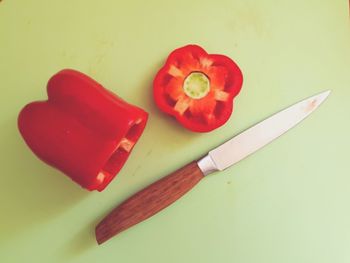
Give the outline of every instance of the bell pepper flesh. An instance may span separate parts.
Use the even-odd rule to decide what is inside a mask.
[[[48,96],[48,101],[33,102],[25,106],[20,113],[18,119],[18,125],[20,132],[30,149],[41,159],[48,164],[55,167],[63,172],[73,180],[86,189],[102,191],[109,184],[125,163],[131,151],[144,129],[149,115],[143,110],[126,102],[89,77],[75,70],[66,69],[53,76],[49,81],[47,86]]]
[[[188,45],[175,50],[169,55],[165,65],[158,72],[153,83],[153,93],[156,104],[161,110],[177,119],[179,123],[189,130],[197,132],[209,132],[223,125],[228,120],[232,113],[233,107],[233,98],[237,96],[241,89],[243,78],[241,71],[235,62],[226,56],[209,54],[203,49],[196,45]]]

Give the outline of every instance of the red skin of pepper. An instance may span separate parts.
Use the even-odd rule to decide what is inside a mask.
[[[159,70],[154,79],[153,84],[153,96],[156,104],[160,110],[176,118],[176,119],[181,125],[190,130],[196,132],[209,132],[220,127],[226,123],[232,114],[233,110],[233,100],[239,93],[241,89],[243,81],[243,76],[241,71],[237,64],[231,59],[225,55],[213,54],[208,54],[204,49],[197,45],[188,45],[183,47],[176,49],[170,53],[163,67]],[[218,103],[214,112],[215,118],[212,122],[207,122],[200,116],[191,116],[191,114],[181,114],[173,109],[175,102],[170,99],[169,95],[165,93],[166,86],[170,79],[169,70],[172,65],[179,65],[179,69],[189,55],[196,59],[203,58],[213,60],[213,66],[217,66],[225,68],[228,73],[225,86],[223,90],[228,93],[228,97],[227,101]],[[200,72],[202,71],[193,67],[192,72]]]
[[[130,153],[118,147],[119,143],[124,137],[135,143],[141,135],[147,122],[148,114],[141,109],[126,102],[89,77],[75,70],[66,69],[59,72],[50,79],[47,86],[48,100],[44,101],[33,102],[25,106],[20,113],[18,119],[18,125],[20,132],[30,149],[42,160],[48,164],[60,170],[85,189],[102,191],[109,184],[125,163]],[[103,173],[102,180],[97,178],[100,173]]]

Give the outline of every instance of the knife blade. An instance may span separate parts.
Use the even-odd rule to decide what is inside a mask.
[[[200,160],[191,162],[178,170],[159,180],[135,194],[114,209],[97,225],[95,231],[97,243],[101,244],[117,234],[157,213],[174,202],[194,187],[202,179],[206,176],[216,171],[222,171],[240,161],[280,136],[300,122],[312,113],[329,95],[329,90],[303,100],[275,114],[243,132],[217,147],[212,150]]]

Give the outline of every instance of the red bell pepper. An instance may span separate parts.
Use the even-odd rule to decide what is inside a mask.
[[[175,50],[169,55],[165,64],[159,71],[156,76],[153,83],[154,99],[157,105],[161,110],[177,119],[179,123],[188,129],[197,132],[209,132],[223,125],[228,120],[232,113],[233,109],[233,99],[240,91],[242,85],[243,79],[241,71],[234,61],[223,55],[209,54],[203,49],[196,45],[188,45]]]
[[[24,107],[18,116],[18,126],[21,134],[27,144],[38,157],[48,164],[55,167],[63,172],[76,182],[86,189],[102,191],[108,185],[125,163],[134,145],[143,132],[148,116],[145,111],[124,101],[92,79],[77,71],[67,69],[59,72],[50,79],[47,86],[48,101],[33,102]]]

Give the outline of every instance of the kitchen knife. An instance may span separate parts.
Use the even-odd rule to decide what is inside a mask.
[[[221,171],[233,165],[256,151],[272,141],[293,127],[314,111],[327,97],[331,91],[326,91],[312,97],[308,98],[281,111],[250,128],[212,150],[205,156],[198,161],[194,161],[165,177],[159,180],[135,194],[118,206],[97,225],[95,231],[98,244],[102,243],[124,230],[152,216],[177,200],[195,186],[205,176],[217,171]]]

